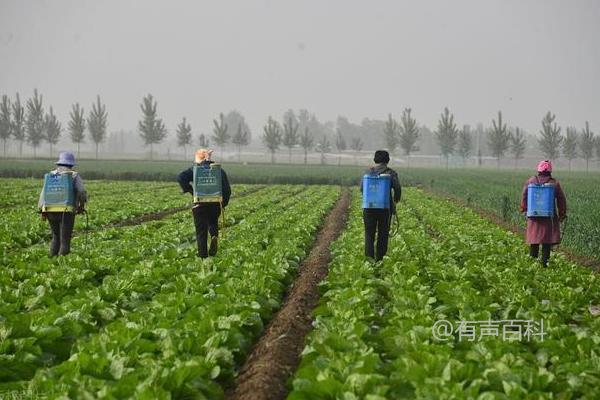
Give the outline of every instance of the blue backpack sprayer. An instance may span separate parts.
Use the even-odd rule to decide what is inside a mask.
[[[527,198],[527,217],[548,217],[552,218],[554,216],[555,208],[555,186],[551,183],[542,184],[538,183],[534,184],[533,183],[528,185]]]
[[[44,178],[41,213],[52,212],[63,212],[63,224],[64,222],[64,212],[75,212],[75,194],[73,184],[73,180],[76,172],[66,173],[53,173],[52,172],[44,174]],[[87,210],[82,210],[86,217],[85,236],[85,251],[87,264],[89,264],[88,245],[89,220]]]
[[[553,224],[555,213],[555,186],[553,182],[543,184],[539,183],[532,183],[527,186],[527,217],[550,218]],[[566,230],[566,222],[562,229],[563,235]]]
[[[362,209],[384,209],[391,213],[390,194],[392,179],[391,174],[384,174],[368,173],[363,176],[362,181]],[[390,232],[390,236],[394,236],[397,232],[399,225],[398,217],[396,213],[396,227]],[[390,214],[390,224],[392,223]]]
[[[225,221],[225,213],[223,205],[222,184],[222,172],[220,164],[214,163],[206,165],[194,165],[193,170],[193,203],[218,203],[221,211],[221,227],[220,231],[222,236],[224,235]]]

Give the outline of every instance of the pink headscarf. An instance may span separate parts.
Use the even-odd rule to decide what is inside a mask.
[[[537,168],[537,172],[552,172],[552,164],[550,160],[543,160],[539,162]]]

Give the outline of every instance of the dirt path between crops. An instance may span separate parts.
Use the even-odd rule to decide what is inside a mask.
[[[435,196],[444,198],[462,207],[470,208],[472,210],[481,217],[495,224],[524,238],[525,236],[525,230],[518,226],[503,220],[502,218],[490,211],[468,204],[462,199],[450,194],[443,192],[438,192],[425,187],[420,187],[420,189]],[[590,268],[600,273],[600,261],[598,261],[574,252],[568,248],[560,246],[553,250],[562,254],[570,261]]]
[[[231,399],[251,399],[255,400],[268,399],[283,399],[287,394],[286,382],[296,369],[300,361],[300,354],[303,349],[305,336],[312,330],[312,312],[320,298],[318,285],[327,275],[331,258],[330,245],[337,238],[344,228],[348,217],[350,202],[350,192],[345,188],[334,207],[327,217],[317,236],[311,251],[300,267],[299,274],[285,300],[282,307],[277,313],[252,351],[236,380],[234,388],[226,396]]]
[[[191,204],[189,204],[184,206],[166,209],[161,211],[153,212],[144,214],[121,221],[112,222],[102,226],[100,229],[118,228],[122,227],[133,226],[153,221],[157,221],[174,214],[191,209]],[[260,187],[254,188],[236,196],[237,199],[257,192],[265,188],[265,185]],[[84,232],[81,230],[73,234],[75,236]]]

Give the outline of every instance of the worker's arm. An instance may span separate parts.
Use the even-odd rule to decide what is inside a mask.
[[[192,167],[188,169],[183,171],[178,175],[177,180],[181,188],[183,193],[189,193],[193,194],[193,188],[191,184],[193,180],[193,172]]]
[[[222,187],[223,205],[224,207],[228,205],[230,199],[231,193],[231,188],[228,179],[227,175],[224,170],[221,170],[222,182]]]
[[[393,198],[395,203],[398,203],[401,199],[401,194],[402,190],[401,187],[397,173],[394,172],[392,175],[392,185],[394,193],[394,197]]]

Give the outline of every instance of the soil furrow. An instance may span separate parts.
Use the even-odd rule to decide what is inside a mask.
[[[286,382],[296,369],[300,361],[300,355],[303,349],[305,336],[311,331],[313,319],[312,313],[320,298],[318,285],[327,275],[331,258],[330,245],[337,238],[344,228],[348,217],[350,202],[350,193],[346,188],[325,221],[317,236],[311,251],[300,267],[298,276],[286,297],[282,307],[276,314],[255,346],[241,370],[232,389],[227,396],[232,399],[283,399],[287,394]]]

